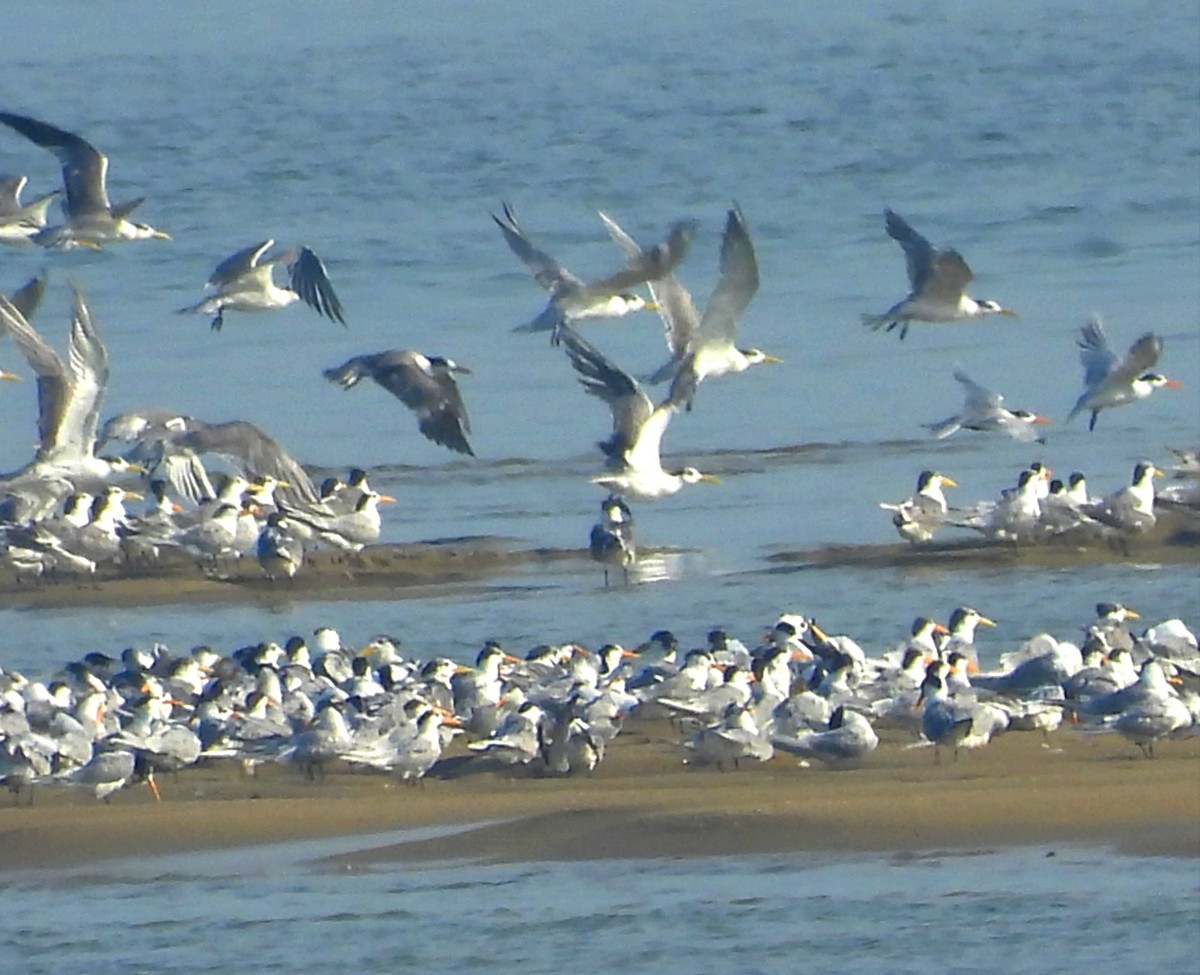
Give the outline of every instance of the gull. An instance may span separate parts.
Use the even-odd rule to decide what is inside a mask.
[[[213,289],[215,293],[193,305],[178,309],[178,314],[216,314],[211,323],[212,330],[222,329],[225,310],[251,312],[284,308],[300,300],[324,317],[345,325],[342,307],[329,279],[325,266],[313,251],[303,246],[277,254],[265,261],[262,256],[276,243],[273,239],[267,239],[240,250],[224,260],[215,268],[206,283],[206,288]],[[276,265],[286,266],[288,273],[288,285],[280,288],[274,281],[273,270]]]
[[[956,482],[939,472],[927,470],[919,474],[915,491],[909,499],[895,504],[882,502],[878,505],[884,510],[891,511],[893,523],[901,537],[914,544],[930,541],[938,528],[946,521],[947,504],[942,488],[946,486],[957,487]]]
[[[665,241],[649,251],[638,251],[625,269],[593,282],[584,282],[543,251],[533,245],[518,224],[511,206],[505,203],[502,218],[492,215],[511,249],[532,272],[536,281],[550,294],[544,310],[530,323],[514,330],[523,332],[552,331],[552,342],[557,344],[560,325],[580,319],[602,317],[621,317],[633,311],[656,307],[639,296],[628,293],[623,289],[668,275],[685,254],[695,231],[694,221],[681,221],[672,226]]]
[[[610,494],[601,504],[601,519],[592,527],[589,538],[589,550],[591,558],[604,566],[604,578],[606,587],[609,581],[608,567],[615,564],[621,567],[627,584],[629,580],[629,567],[636,562],[636,548],[633,535],[633,517],[630,509],[620,496]]]
[[[1084,390],[1067,417],[1068,422],[1085,409],[1090,411],[1089,431],[1094,430],[1101,409],[1128,404],[1144,399],[1157,388],[1177,388],[1182,384],[1152,371],[1162,354],[1163,339],[1149,331],[1133,344],[1124,360],[1120,360],[1110,346],[1099,316],[1094,314],[1090,321],[1081,328],[1078,343],[1084,371]]]
[[[608,402],[613,414],[613,435],[598,446],[608,458],[609,474],[594,477],[592,482],[607,488],[610,492],[640,500],[654,500],[674,494],[686,484],[719,481],[714,475],[704,474],[692,467],[670,472],[663,469],[660,457],[660,442],[668,423],[681,404],[670,396],[656,407],[635,380],[605,357],[564,323],[559,329],[570,359],[586,391]]]
[[[905,251],[907,271],[912,291],[906,298],[880,315],[863,315],[863,323],[873,330],[885,327],[889,332],[899,324],[901,341],[906,337],[910,322],[914,320],[945,323],[997,314],[1012,317],[1020,316],[991,299],[978,300],[965,295],[965,289],[974,275],[960,254],[955,250],[934,248],[927,239],[917,232],[901,217],[890,209],[884,211],[886,231]]]
[[[340,366],[323,371],[326,378],[349,391],[366,376],[399,399],[416,414],[420,431],[427,439],[460,453],[475,455],[465,436],[470,432],[469,417],[454,377],[455,373],[470,374],[471,370],[448,358],[426,355],[411,349],[393,349],[377,353],[352,357]]]
[[[170,239],[169,235],[148,225],[129,220],[128,215],[143,201],[142,197],[114,206],[110,204],[106,188],[107,158],[81,137],[44,122],[22,115],[0,112],[0,121],[38,145],[53,152],[61,162],[65,196],[65,221],[62,225],[41,229],[31,239],[44,246],[66,248],[82,246],[94,249],[107,242],[141,239]]]
[[[747,225],[739,207],[735,204],[728,212],[720,256],[720,279],[701,317],[689,293],[672,273],[647,283],[666,330],[666,339],[672,358],[650,378],[653,383],[674,376],[672,398],[686,401],[690,409],[697,385],[706,378],[741,372],[759,363],[780,363],[780,359],[753,348],[738,348],[735,343],[740,316],[758,289],[759,277],[757,261]],[[600,212],[600,217],[611,235],[631,261],[643,254],[636,242],[607,214]]]
[[[953,376],[964,387],[965,399],[961,412],[938,423],[925,424],[936,439],[944,439],[961,429],[1003,433],[1016,440],[1023,442],[1045,442],[1035,427],[1049,424],[1049,420],[1035,413],[1024,410],[1010,410],[1003,406],[1003,396],[975,382],[960,369],[956,369]]]
[[[47,220],[46,213],[51,201],[61,194],[61,190],[54,190],[27,204],[21,204],[20,196],[28,177],[20,176],[0,176],[0,242],[12,245],[24,245],[29,243],[33,237],[45,227]]]

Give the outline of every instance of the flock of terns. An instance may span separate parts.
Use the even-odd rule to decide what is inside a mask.
[[[1042,632],[1002,658],[998,671],[978,673],[976,628],[996,625],[969,606],[956,608],[946,625],[918,617],[906,639],[884,654],[870,655],[850,636],[829,634],[804,615],[784,614],[752,650],[719,628],[708,633],[703,645],[684,653],[671,631],[659,630],[633,652],[613,643],[594,651],[573,643],[536,646],[520,659],[490,640],[469,668],[446,657],[411,657],[386,635],[349,648],[330,626],[280,643],[268,641],[221,654],[206,646],[178,655],[163,646],[127,649],[116,658],[96,651],[67,663],[47,683],[0,669],[0,779],[19,802],[22,789],[32,804],[34,787],[85,789],[105,801],[124,785],[143,780],[161,798],[155,776],[200,764],[233,763],[251,775],[263,764],[287,763],[315,780],[334,768],[388,775],[403,782],[514,766],[536,775],[591,774],[627,723],[687,764],[731,770],[783,754],[836,767],[863,763],[879,747],[931,748],[938,763],[944,750],[981,749],[1002,733],[1035,732],[1048,736],[1065,723],[1077,732],[1117,732],[1152,758],[1157,741],[1195,735],[1200,712],[1200,657],[1195,636],[1176,618],[1135,635],[1129,627],[1138,614],[1118,604],[1101,603],[1078,643]]]
[[[63,360],[30,324],[46,282],[42,277],[0,302],[0,335],[8,334],[38,377],[39,445],[32,463],[0,481],[3,558],[21,572],[95,566],[97,553],[124,552],[124,538],[144,552],[175,545],[214,559],[256,550],[269,576],[292,576],[302,564],[305,545],[318,541],[358,549],[378,535],[379,493],[335,482],[322,491],[274,439],[247,421],[210,423],[161,409],[124,414],[99,425],[99,411],[108,376],[105,348],[82,296],[76,291],[68,356]],[[604,212],[599,217],[627,260],[617,272],[591,282],[580,278],[534,244],[508,205],[493,219],[508,245],[549,296],[545,307],[522,331],[544,331],[564,350],[585,391],[608,404],[613,434],[600,444],[607,470],[592,481],[609,491],[589,545],[594,559],[627,572],[636,559],[630,501],[653,501],[715,478],[692,467],[664,468],[660,444],[674,414],[692,409],[701,382],[780,360],[760,350],[738,346],[739,320],[760,285],[750,228],[737,204],[729,209],[721,244],[718,282],[702,313],[673,272],[687,252],[696,228],[690,220],[673,225],[662,242],[646,250]],[[55,154],[62,167],[62,188],[22,205],[25,176],[0,180],[0,241],[61,248],[99,248],[112,242],[170,238],[162,231],[130,219],[142,199],[112,205],[107,194],[107,158],[81,136],[28,116],[0,112],[0,123]],[[265,311],[303,302],[328,319],[345,325],[344,311],[320,257],[304,245],[278,252],[269,238],[240,250],[218,264],[206,283],[210,294],[179,312],[212,316],[212,329],[221,329],[227,312]],[[423,436],[456,452],[472,456],[469,417],[454,376],[471,371],[447,358],[395,349],[350,358],[324,375],[347,390],[369,377],[413,410]],[[912,322],[951,322],[1016,313],[995,301],[965,294],[973,273],[958,251],[935,247],[895,212],[886,210],[885,230],[903,248],[911,292],[882,314],[863,316],[868,328],[898,330],[903,341]],[[1039,508],[1054,506],[1047,478],[1025,474],[999,501],[956,512],[947,506],[939,488],[951,481],[936,472],[923,472],[912,498],[888,507],[901,537],[921,543],[945,523],[976,530],[996,539],[1028,540],[1047,530]],[[1162,338],[1147,332],[1122,359],[1113,351],[1097,318],[1080,331],[1085,388],[1067,419],[1088,412],[1092,429],[1101,411],[1132,403],[1176,382],[1153,371],[1162,352]],[[579,334],[579,323],[655,309],[664,321],[669,360],[642,383]],[[1129,533],[1153,525],[1153,464],[1145,463],[1119,498],[1094,499],[1062,486],[1053,496],[1073,506],[1077,521],[1054,535],[1088,524]],[[1003,397],[956,371],[966,396],[961,413],[928,427],[938,439],[964,429],[997,433],[1023,441],[1037,441],[1044,416],[1004,406]],[[154,498],[146,516],[156,527],[134,522],[122,505],[137,494],[112,486],[112,478],[143,473]],[[222,483],[204,467],[204,456],[223,457],[237,472]],[[85,493],[92,504],[82,525],[61,526]],[[175,526],[172,494],[195,507]],[[48,205],[61,196],[64,220],[51,226]],[[236,523],[257,525],[249,545]],[[124,443],[120,457],[100,453],[108,444]],[[654,398],[648,389],[669,380],[666,396]],[[101,538],[98,545],[79,544],[80,533]],[[650,301],[629,290],[645,284]],[[287,271],[284,284],[274,278],[277,266]]]

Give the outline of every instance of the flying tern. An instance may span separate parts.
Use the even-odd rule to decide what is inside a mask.
[[[996,314],[1019,318],[1015,312],[990,299],[975,299],[965,295],[965,288],[973,278],[973,273],[961,255],[954,249],[937,249],[896,213],[888,208],[885,212],[885,225],[887,232],[904,249],[911,292],[907,297],[880,315],[863,315],[863,323],[873,330],[884,328],[889,332],[899,325],[901,341],[906,337],[911,321],[947,323]]]
[[[1084,390],[1068,416],[1068,422],[1085,409],[1090,411],[1089,431],[1094,430],[1100,410],[1143,400],[1157,388],[1177,388],[1182,384],[1152,371],[1163,351],[1163,339],[1149,331],[1135,342],[1123,360],[1119,360],[1109,343],[1099,316],[1094,315],[1081,329],[1078,343],[1084,371]]]

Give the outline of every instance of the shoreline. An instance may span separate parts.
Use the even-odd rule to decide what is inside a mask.
[[[237,848],[298,840],[362,836],[362,848],[320,860],[331,868],[353,870],[384,862],[466,861],[484,863],[815,852],[914,855],[933,850],[1052,845],[1103,846],[1127,854],[1200,857],[1200,737],[1160,743],[1157,759],[1143,759],[1134,746],[1115,735],[1087,735],[1062,729],[1043,742],[1040,734],[1008,732],[983,749],[935,765],[930,748],[904,748],[908,740],[886,739],[865,765],[841,770],[800,767],[797,758],[782,755],[762,765],[729,772],[683,766],[675,734],[664,722],[632,719],[611,746],[609,758],[589,777],[547,778],[524,768],[486,770],[482,762],[455,753],[421,785],[403,785],[384,775],[334,771],[312,783],[295,770],[271,764],[251,778],[229,763],[202,766],[158,779],[164,800],[157,804],[142,785],[124,789],[108,805],[67,789],[37,788],[32,806],[0,806],[0,871],[76,867],[118,858]],[[450,834],[403,843],[371,843],[371,833],[430,826],[463,826]]]
[[[10,571],[0,573],[0,607],[41,609],[86,606],[138,607],[177,604],[241,604],[317,598],[332,601],[366,601],[402,597],[435,588],[482,582],[530,566],[569,562],[591,563],[586,549],[539,548],[517,539],[479,536],[369,546],[357,555],[325,550],[309,554],[296,578],[273,582],[265,577],[254,558],[248,557],[215,567],[203,566],[194,558],[168,552],[148,566],[101,566],[93,576],[65,575],[57,580],[19,579]],[[901,542],[852,545],[833,544],[799,549],[780,548],[762,557],[775,571],[792,572],[842,568],[908,570],[913,572],[987,570],[1017,567],[1055,568],[1113,563],[1179,565],[1200,563],[1200,526],[1177,512],[1162,512],[1155,529],[1120,548],[1101,542],[1014,546],[971,539],[916,545]],[[678,549],[641,547],[643,557],[679,551]]]

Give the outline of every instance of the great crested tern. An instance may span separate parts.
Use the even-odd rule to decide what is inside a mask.
[[[0,334],[7,332],[37,374],[39,444],[33,461],[21,471],[0,480],[0,495],[31,492],[52,504],[75,484],[89,486],[105,482],[122,465],[96,455],[97,430],[100,406],[108,381],[107,352],[81,294],[75,290],[69,350],[65,362],[10,301],[0,296]]]
[[[973,273],[957,250],[936,248],[901,217],[890,209],[884,211],[886,231],[905,251],[907,271],[912,291],[907,297],[880,315],[863,315],[863,323],[874,331],[884,327],[889,331],[900,325],[900,340],[905,339],[911,321],[947,323],[996,314],[1018,318],[1015,312],[990,299],[977,300],[966,295],[965,288],[973,278]]]
[[[280,509],[287,515],[289,523],[298,535],[308,535],[346,551],[359,552],[366,546],[378,541],[382,525],[381,516],[377,506],[381,503],[393,503],[396,499],[367,488],[361,495],[352,510],[343,513],[327,514],[318,510],[299,510],[284,504]]]
[[[880,507],[893,513],[893,523],[901,537],[913,543],[929,542],[935,533],[946,521],[948,507],[942,488],[946,486],[957,487],[956,482],[939,472],[927,470],[919,474],[915,490],[911,497],[896,504],[880,502]]]
[[[1117,531],[1120,535],[1137,534],[1150,530],[1156,523],[1154,477],[1162,475],[1162,471],[1149,462],[1141,462],[1136,465],[1129,485],[1098,500],[1082,505],[1082,511],[1091,518]]]
[[[416,414],[420,431],[427,439],[453,450],[473,457],[474,453],[465,436],[470,432],[469,418],[453,373],[470,374],[471,370],[450,359],[439,356],[427,356],[412,349],[393,349],[373,354],[355,356],[339,366],[323,371],[326,378],[348,390],[368,376],[384,389],[399,399]]]
[[[1149,331],[1135,342],[1123,360],[1119,360],[1109,343],[1099,316],[1094,314],[1089,322],[1081,327],[1079,340],[1080,358],[1084,368],[1084,391],[1067,417],[1068,422],[1083,410],[1090,410],[1089,431],[1094,430],[1100,410],[1136,402],[1147,397],[1157,388],[1177,388],[1182,384],[1152,371],[1162,354],[1163,339]]]
[[[604,566],[604,578],[606,587],[609,581],[609,566],[620,566],[627,584],[629,580],[629,567],[636,562],[636,547],[634,539],[633,516],[629,507],[618,495],[610,494],[601,504],[601,516],[599,521],[592,526],[589,537],[589,551],[592,559]]]
[[[0,121],[36,144],[53,152],[61,162],[64,187],[66,220],[62,225],[44,228],[31,237],[42,246],[68,248],[78,246],[94,248],[113,241],[144,239],[170,239],[169,235],[148,225],[129,220],[128,216],[145,199],[140,197],[115,206],[110,204],[106,188],[107,158],[81,137],[36,119],[12,113],[0,112]]]
[[[680,221],[672,226],[665,241],[649,251],[639,251],[624,270],[592,282],[584,282],[543,251],[533,245],[518,224],[511,206],[505,203],[502,218],[492,215],[511,249],[532,272],[536,281],[550,294],[545,308],[533,321],[513,330],[520,332],[551,331],[553,343],[557,344],[560,325],[585,318],[620,317],[634,311],[657,307],[637,295],[628,293],[626,289],[668,275],[685,255],[695,231],[694,221]]]
[[[224,260],[215,268],[206,283],[206,288],[213,289],[215,293],[193,305],[178,309],[178,314],[215,314],[210,326],[214,330],[222,329],[225,311],[255,312],[284,308],[300,300],[324,317],[345,325],[343,310],[321,259],[310,249],[302,246],[276,254],[264,261],[263,256],[276,242],[268,239],[240,250]],[[279,264],[288,270],[288,285],[280,288],[274,281],[273,270]]]
[[[1036,427],[1051,423],[1047,418],[1026,410],[1010,410],[1003,405],[1003,396],[975,382],[960,369],[956,369],[953,376],[963,386],[965,398],[961,413],[939,422],[924,425],[938,439],[943,439],[962,429],[986,432],[999,432],[1021,442],[1044,442]]]
[[[686,401],[690,409],[697,385],[706,378],[741,372],[756,364],[782,361],[755,348],[739,348],[735,344],[739,319],[759,287],[758,266],[751,237],[740,208],[735,203],[728,212],[720,256],[720,279],[701,317],[689,293],[672,273],[647,283],[666,329],[666,341],[673,358],[650,378],[653,383],[673,376],[672,399]],[[606,213],[599,213],[610,234],[631,261],[638,259],[642,249]]]
[[[704,474],[692,467],[670,472],[662,467],[660,453],[661,440],[672,415],[683,405],[670,396],[656,407],[637,382],[627,373],[615,365],[564,323],[559,328],[572,365],[580,375],[580,382],[587,391],[608,403],[613,415],[613,435],[598,445],[606,456],[611,473],[594,477],[593,482],[616,494],[639,500],[654,500],[674,494],[686,484],[719,481],[714,475]]]
[[[50,203],[63,192],[56,189],[27,204],[20,203],[20,196],[28,177],[20,176],[0,176],[0,243],[20,246],[29,244],[32,238],[46,226],[47,212]]]

